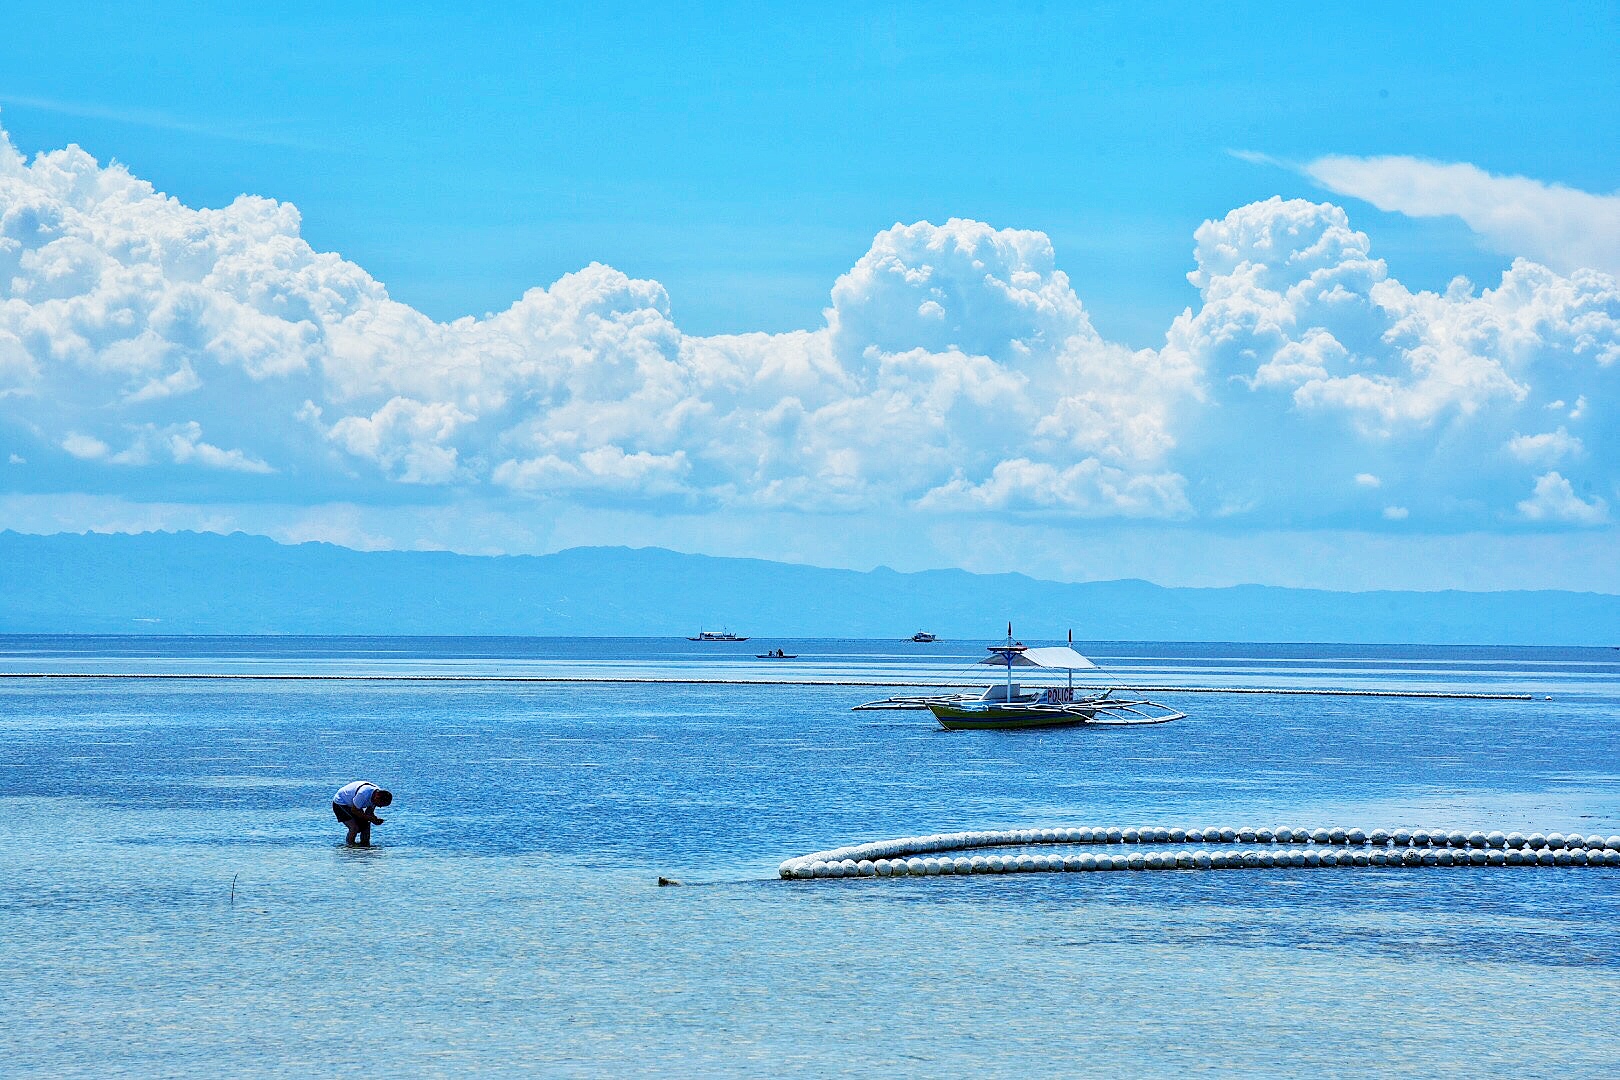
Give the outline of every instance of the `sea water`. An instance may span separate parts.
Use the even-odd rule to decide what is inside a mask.
[[[764,640],[718,645],[656,640],[0,637],[0,673],[573,677],[897,683],[892,685],[0,678],[0,1072],[9,1075],[754,1075],[771,1072],[1027,1075],[1613,1075],[1620,1067],[1620,871],[1590,868],[1318,869],[780,882],[778,862],[823,847],[918,833],[1038,825],[1399,826],[1620,834],[1620,653],[1613,650],[1081,643],[1117,679],[1156,686],[1401,689],[1533,695],[1531,701],[1160,693],[1189,717],[1157,728],[943,733],[926,713],[849,711],[908,682],[983,681],[982,644]],[[338,785],[363,776],[397,793],[371,849],[347,849],[328,803]],[[779,646],[799,660],[755,660]]]

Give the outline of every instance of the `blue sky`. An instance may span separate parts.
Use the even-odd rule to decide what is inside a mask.
[[[1620,590],[1611,559],[1616,492],[1611,347],[1620,92],[1614,7],[1364,7],[1287,16],[1270,7],[917,5],[903,8],[601,7],[589,11],[306,7],[244,14],[179,4],[118,11],[69,4],[11,21],[0,45],[0,123],[23,158],[75,144],[191,208],[224,208],[245,192],[297,207],[296,223],[219,224],[258,261],[288,231],[435,322],[508,311],[527,292],[601,262],[625,278],[592,277],[449,341],[352,306],[311,318],[316,341],[209,313],[175,331],[174,306],[213,304],[158,257],[165,302],[99,281],[96,331],[46,315],[83,264],[19,290],[17,385],[0,389],[3,527],[213,527],[360,544],[525,552],[581,542],[643,543],[835,564],[1009,566],[1061,577],[1140,575],[1174,584],[1256,580],[1344,587],[1552,585]],[[1331,240],[1361,312],[1323,309],[1221,264],[1221,243],[1249,253],[1276,228]],[[175,221],[140,212],[81,235],[127,249],[133,235],[176,244]],[[1264,342],[1231,344],[1256,306],[1229,293],[1257,287],[1288,325]],[[947,332],[915,314],[928,297],[889,288],[897,267],[940,283]],[[993,281],[1037,280],[1011,308],[970,294],[988,257]],[[31,173],[6,198],[79,198]],[[1480,303],[1433,304],[1461,274]],[[1498,291],[1516,256],[1552,276],[1520,272]],[[423,377],[447,353],[464,372]],[[581,326],[611,308],[614,333]],[[626,410],[663,418],[639,432]]]

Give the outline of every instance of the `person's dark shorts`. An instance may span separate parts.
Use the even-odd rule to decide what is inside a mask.
[[[332,808],[338,821],[346,825],[353,824],[363,824],[365,820],[363,816],[352,807],[333,802]]]

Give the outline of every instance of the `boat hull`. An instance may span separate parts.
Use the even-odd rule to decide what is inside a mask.
[[[1000,705],[976,708],[967,708],[950,704],[936,703],[928,706],[938,722],[947,730],[1001,730],[1061,727],[1083,725],[1092,721],[1095,714],[1089,710],[1075,707],[1063,708]]]

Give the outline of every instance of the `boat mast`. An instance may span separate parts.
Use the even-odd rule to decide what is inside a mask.
[[[1007,686],[1006,699],[1009,706],[1012,701],[1012,677],[1013,655],[1011,648],[1013,644],[1013,640],[1010,621],[1008,622],[1007,641],[1008,650],[1005,654],[1007,669]]]
[[[1012,669],[1016,655],[1027,651],[1025,646],[1014,641],[1011,630],[1011,625],[1009,621],[1006,644],[999,646],[988,646],[987,650],[1004,661],[1007,667],[1006,684],[1006,699],[1011,702],[1013,696]],[[981,663],[990,663],[988,658]]]

